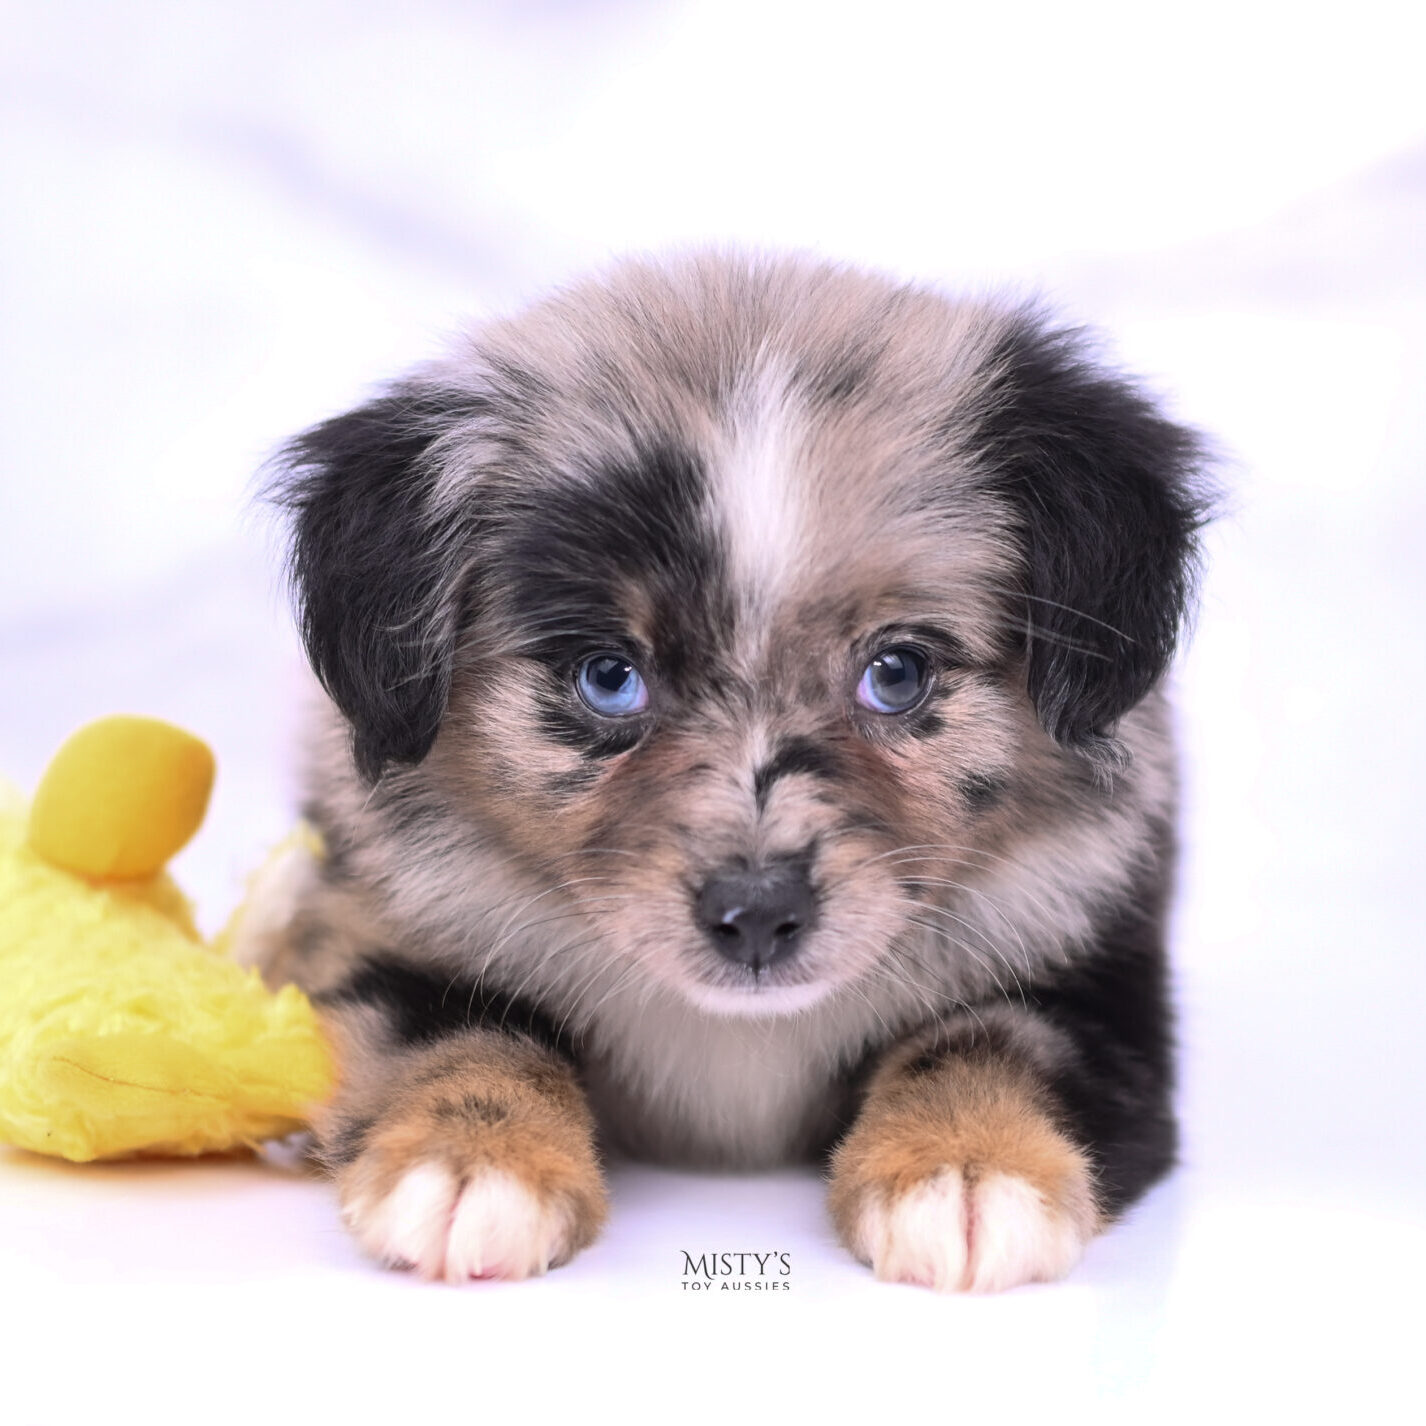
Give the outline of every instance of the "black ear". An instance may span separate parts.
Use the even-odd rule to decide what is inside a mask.
[[[1113,736],[1118,718],[1137,703],[1166,671],[1196,588],[1199,532],[1211,504],[1205,447],[1193,433],[1165,419],[1131,383],[1095,364],[1080,333],[1049,328],[1035,311],[1020,312],[999,343],[989,368],[991,394],[979,435],[989,458],[993,487],[1011,504],[1024,551],[1024,582],[1017,599],[1027,632],[1029,691],[1045,729],[1057,740],[1108,766],[1123,760]]]
[[[293,440],[279,458],[271,495],[291,516],[289,572],[299,608],[301,633],[314,671],[352,726],[355,766],[368,781],[375,781],[389,762],[419,762],[433,742],[445,709],[464,578],[473,536],[473,512],[437,500],[438,469],[431,448],[484,409],[472,393],[413,385],[396,389],[349,413],[326,421]]]

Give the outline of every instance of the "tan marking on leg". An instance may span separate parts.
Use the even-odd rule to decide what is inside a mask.
[[[898,1055],[876,1075],[860,1118],[833,1156],[828,1206],[843,1242],[880,1277],[952,1290],[992,1290],[1061,1276],[1073,1266],[1099,1225],[1087,1156],[1052,1122],[1043,1091],[1031,1071],[1005,1059],[955,1057],[920,1075],[907,1070],[910,1053]]]
[[[595,1239],[607,1215],[607,1196],[597,1160],[593,1121],[572,1071],[539,1048],[494,1032],[475,1032],[429,1049],[359,1066],[318,1129],[323,1143],[335,1146],[345,1131],[358,1133],[360,1147],[352,1159],[333,1168],[346,1221],[369,1254],[393,1266],[412,1266],[424,1276],[459,1281],[472,1277],[525,1277],[564,1262]]]

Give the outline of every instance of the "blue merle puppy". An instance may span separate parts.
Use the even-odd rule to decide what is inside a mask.
[[[1066,1274],[1088,1241],[1171,1166],[1175,1145],[1163,927],[1173,864],[1174,762],[1162,680],[1190,601],[1205,493],[1201,445],[1068,332],[1027,306],[966,301],[813,261],[703,255],[662,264],[632,262],[473,333],[363,406],[311,429],[286,451],[276,489],[291,518],[291,569],[310,661],[327,694],[311,735],[306,814],[325,840],[325,857],[293,868],[250,952],[315,996],[338,1046],[342,1083],[317,1132],[351,1230],[374,1258],[436,1278],[525,1277],[566,1261],[595,1238],[608,1212],[600,1144],[662,1162],[750,1168],[822,1156],[838,1234],[881,1278],[988,1291]]]

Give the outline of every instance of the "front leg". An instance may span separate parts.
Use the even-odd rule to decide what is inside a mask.
[[[992,1291],[1062,1276],[1071,1269],[1102,1222],[1090,1156],[1071,1134],[1044,1068],[1047,1035],[1040,1027],[1005,1025],[990,1022],[935,1026],[891,1050],[873,1074],[858,1118],[832,1157],[829,1205],[842,1241],[882,1279],[952,1290]]]
[[[525,1278],[563,1263],[594,1240],[607,1214],[607,1196],[597,1158],[594,1125],[572,1065],[537,1036],[510,1032],[488,1025],[432,1025],[443,1033],[405,1043],[359,978],[355,985],[323,998],[342,1067],[342,1088],[317,1127],[320,1152],[335,1177],[345,1222],[370,1256],[390,1266],[412,1268],[427,1278],[458,1282],[474,1278]]]

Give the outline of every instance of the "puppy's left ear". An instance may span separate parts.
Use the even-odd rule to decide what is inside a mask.
[[[473,393],[413,383],[397,386],[362,407],[322,423],[293,440],[279,457],[269,494],[291,517],[289,571],[299,607],[301,631],[312,668],[351,725],[353,758],[362,777],[373,783],[390,762],[420,762],[434,741],[446,705],[456,636],[472,552],[475,514],[467,501],[440,500],[437,444],[456,436],[486,409]]]
[[[1143,698],[1168,668],[1195,592],[1199,557],[1198,532],[1209,517],[1213,496],[1206,448],[1194,433],[1167,420],[1130,382],[1098,365],[1081,333],[1052,328],[1032,309],[1014,314],[988,366],[988,398],[976,435],[995,491],[1008,503],[1018,528],[1023,553],[1022,584],[1015,602],[1027,632],[1028,687],[1042,724],[1056,740],[1106,768],[1122,763],[1125,753],[1113,735],[1119,718]]]

